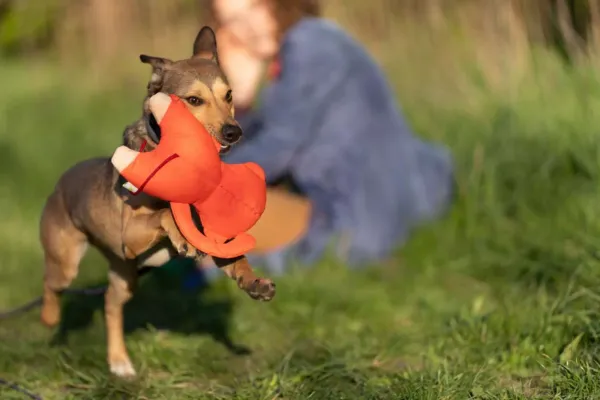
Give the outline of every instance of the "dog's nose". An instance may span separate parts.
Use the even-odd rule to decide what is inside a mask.
[[[240,127],[236,125],[230,124],[226,124],[222,126],[222,131],[221,131],[223,139],[229,143],[233,143],[238,141],[241,137],[242,135],[242,131]]]
[[[223,139],[229,143],[234,143],[238,141],[241,137],[242,136],[242,132],[241,128],[235,125],[229,124],[225,124],[222,128],[222,135]]]

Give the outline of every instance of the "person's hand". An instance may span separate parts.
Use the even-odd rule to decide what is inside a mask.
[[[217,33],[218,53],[220,65],[228,79],[233,93],[233,101],[235,106],[241,108],[247,108],[251,106],[259,86],[263,71],[263,65],[261,60],[250,53],[235,36],[225,29],[220,29]]]

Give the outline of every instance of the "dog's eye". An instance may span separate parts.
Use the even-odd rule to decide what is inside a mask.
[[[226,93],[225,98],[226,102],[230,103],[232,100],[232,91],[230,90]]]
[[[195,106],[199,106],[205,103],[204,102],[201,98],[195,96],[191,96],[186,99],[190,105]]]

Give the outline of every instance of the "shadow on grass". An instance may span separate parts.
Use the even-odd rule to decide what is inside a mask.
[[[210,288],[205,286],[194,290],[184,290],[181,285],[184,274],[195,268],[192,261],[188,262],[180,260],[152,270],[140,279],[139,285],[132,300],[126,304],[124,311],[124,330],[126,335],[141,329],[154,328],[189,335],[208,334],[217,342],[223,345],[232,353],[238,355],[249,355],[252,351],[245,346],[234,343],[229,333],[229,324],[234,305],[229,297],[213,298],[216,296],[208,296]],[[104,295],[91,296],[70,295],[64,297],[61,323],[57,332],[52,341],[54,345],[67,344],[69,333],[88,328],[93,322],[95,314],[99,311],[103,312]],[[106,283],[99,282],[94,288]]]

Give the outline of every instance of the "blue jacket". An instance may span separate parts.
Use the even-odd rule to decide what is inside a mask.
[[[419,223],[439,216],[451,202],[453,190],[453,168],[450,154],[445,148],[425,142],[413,135],[407,126],[390,87],[380,68],[357,42],[332,22],[317,18],[305,18],[289,30],[281,48],[280,58],[282,69],[280,77],[263,90],[258,110],[237,117],[244,130],[244,139],[226,156],[225,161],[233,163],[253,161],[265,168],[268,184],[289,175],[298,187],[313,203],[313,212],[308,233],[295,248],[295,255],[305,262],[314,262],[336,237],[338,256],[353,264],[375,261],[388,256],[393,249],[405,241],[411,228]]]

